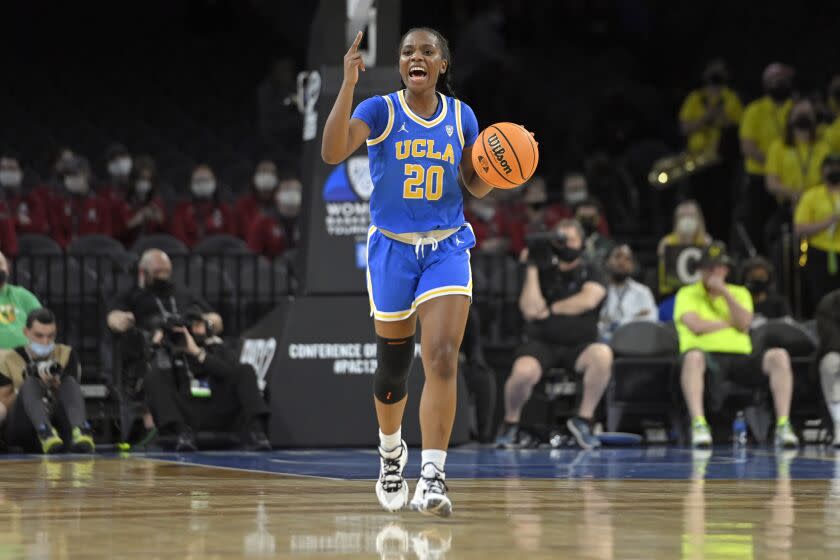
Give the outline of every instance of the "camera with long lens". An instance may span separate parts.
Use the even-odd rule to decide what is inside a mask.
[[[567,236],[562,232],[554,230],[550,231],[539,232],[526,235],[525,239],[528,250],[528,258],[539,270],[549,269],[557,264],[556,250],[566,246]]]
[[[45,375],[56,376],[61,374],[62,368],[60,364],[53,360],[42,360],[31,362],[26,366],[26,375],[42,377]]]
[[[188,328],[189,324],[187,319],[177,314],[169,314],[165,319],[163,325],[164,340],[166,345],[172,349],[182,349],[186,347],[186,337],[184,333],[175,329],[181,327]]]

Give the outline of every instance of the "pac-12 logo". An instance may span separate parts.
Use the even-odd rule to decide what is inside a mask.
[[[335,167],[325,181],[322,193],[326,211],[325,222],[326,229],[329,234],[338,236],[353,235],[366,235],[370,222],[370,216],[368,203],[374,187],[370,175],[368,158],[365,154],[352,157]]]

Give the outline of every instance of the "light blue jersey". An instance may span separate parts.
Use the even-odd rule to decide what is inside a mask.
[[[475,237],[463,214],[463,199],[458,181],[459,167],[464,148],[473,145],[478,135],[478,124],[472,110],[460,101],[438,93],[440,101],[435,115],[427,120],[413,113],[406,102],[403,91],[366,99],[354,110],[353,117],[366,123],[372,131],[367,141],[371,177],[374,187],[370,200],[372,223],[367,242],[367,281],[372,315],[379,321],[398,321],[408,319],[422,303],[438,297],[455,295],[472,297],[472,284],[468,250],[475,246]]]
[[[370,208],[373,225],[395,233],[424,232],[435,230],[458,228],[464,224],[463,199],[458,181],[459,169],[463,149],[474,144],[478,134],[478,125],[472,109],[461,101],[438,93],[440,101],[435,115],[427,120],[411,112],[402,90],[388,95],[370,98],[359,104],[352,116],[369,125],[371,133],[367,141],[371,179],[374,187],[370,200]]]

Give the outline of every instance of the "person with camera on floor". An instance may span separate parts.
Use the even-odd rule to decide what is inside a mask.
[[[600,441],[591,429],[595,410],[610,380],[613,355],[608,345],[598,342],[598,326],[600,310],[606,295],[606,281],[599,267],[582,257],[584,230],[576,220],[561,220],[552,231],[529,235],[526,276],[519,303],[525,322],[525,342],[517,351],[511,374],[505,386],[505,422],[495,443],[500,447],[512,447],[518,444],[520,414],[534,387],[548,369],[558,367],[583,375],[583,392],[577,415],[567,421],[567,426],[581,448],[588,449],[600,447]]]
[[[253,450],[270,450],[271,446],[265,434],[269,412],[268,407],[259,389],[256,373],[251,365],[239,363],[237,354],[227,348],[198,309],[188,310],[184,317],[170,315],[161,329],[156,330],[152,337],[152,360],[145,378],[146,400],[160,434],[176,436],[175,451],[193,451],[197,449],[194,431],[205,430],[227,431],[236,427],[242,435],[242,447]]]
[[[5,415],[5,434],[8,445],[20,447],[27,452],[56,453],[66,449],[76,453],[93,453],[95,446],[90,427],[86,419],[85,405],[79,382],[81,369],[76,352],[69,346],[55,343],[57,328],[55,315],[47,308],[38,308],[28,314],[24,330],[28,343],[3,353],[0,357],[0,422]]]

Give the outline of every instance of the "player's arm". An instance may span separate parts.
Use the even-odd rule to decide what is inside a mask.
[[[606,296],[606,290],[604,286],[596,282],[587,281],[583,285],[581,291],[567,298],[553,302],[550,307],[551,313],[557,315],[578,315],[584,313],[597,307]]]
[[[364,34],[360,31],[344,58],[344,79],[334,104],[326,121],[322,138],[321,156],[324,162],[330,164],[337,164],[343,161],[355,151],[370,134],[370,127],[360,119],[351,119],[354,89],[359,77],[359,69],[366,70],[358,47]]]
[[[473,145],[463,148],[459,171],[460,169],[461,178],[464,185],[471,194],[477,198],[482,198],[488,194],[494,187],[488,184],[481,179],[475,171],[472,160],[472,155]]]

